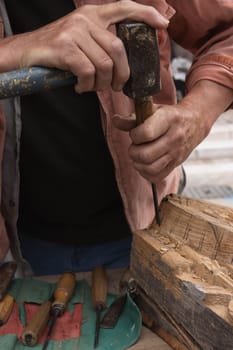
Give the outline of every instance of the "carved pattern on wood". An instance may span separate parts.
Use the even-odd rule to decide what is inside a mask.
[[[153,225],[147,229],[135,233],[132,246],[131,261],[131,272],[138,283],[141,291],[141,308],[149,314],[155,329],[164,329],[164,334],[167,333],[176,338],[184,349],[223,350],[233,350],[233,267],[231,263],[233,255],[233,209],[223,207],[204,202],[173,195],[166,197],[161,206],[161,226]]]
[[[217,259],[221,263],[227,263],[231,264],[233,259],[233,209],[231,208],[220,206],[212,203],[174,195],[170,195],[163,200],[160,207],[163,233],[172,234],[184,240],[196,251],[213,259]]]

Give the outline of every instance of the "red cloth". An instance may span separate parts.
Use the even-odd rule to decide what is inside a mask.
[[[50,339],[54,341],[62,341],[71,339],[79,337],[81,333],[82,308],[82,304],[75,304],[72,312],[66,311],[61,317],[57,318],[56,322],[53,329]],[[19,306],[15,303],[13,310],[9,319],[7,323],[0,327],[0,337],[8,334],[16,334],[19,340],[25,327],[20,320],[19,310]],[[34,304],[25,303],[25,311],[27,319],[27,322],[29,322],[34,313],[35,313],[40,305]],[[48,330],[47,326],[37,343],[45,343],[46,337]]]

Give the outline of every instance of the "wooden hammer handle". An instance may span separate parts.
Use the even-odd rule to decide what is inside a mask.
[[[140,98],[136,98],[134,101],[135,105],[135,110],[137,125],[139,125],[145,121],[145,120],[153,114],[153,101],[151,96],[147,96],[147,97]]]

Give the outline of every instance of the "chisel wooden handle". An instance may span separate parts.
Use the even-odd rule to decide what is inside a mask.
[[[106,304],[107,292],[107,277],[105,268],[102,266],[97,266],[93,269],[92,274],[92,300],[93,308],[96,312],[96,323],[95,332],[94,343],[94,347],[95,349],[98,345],[99,341],[100,321],[100,315]]]
[[[47,301],[40,305],[38,309],[29,321],[23,332],[21,337],[22,341],[23,344],[27,346],[34,346],[38,341],[38,340],[46,326],[48,322],[50,314],[51,306],[51,301],[47,300],[49,301]]]
[[[101,311],[104,307],[106,303],[107,291],[107,280],[106,271],[104,267],[102,266],[97,266],[93,269],[92,276],[92,297],[93,309],[95,310],[100,309]]]
[[[64,272],[58,281],[56,289],[54,293],[54,300],[52,304],[52,311],[53,315],[55,312],[56,316],[60,316],[64,313],[66,306],[74,291],[76,283],[76,278],[75,273],[71,272]]]
[[[11,282],[13,280],[17,267],[17,266],[16,262],[12,261],[11,261],[3,263],[0,267],[0,301],[3,299],[7,292]]]
[[[52,302],[52,298],[41,305],[30,320],[24,330],[21,338],[24,345],[33,346],[37,343],[40,336],[48,323],[50,315],[54,313],[58,316],[61,316],[64,312],[67,303],[73,294],[76,282],[75,275],[73,272],[64,272],[59,279],[55,290],[53,296],[54,301]]]
[[[12,311],[14,306],[14,299],[11,295],[7,294],[0,303],[0,326],[1,326],[7,322]]]
[[[77,83],[77,78],[70,72],[65,71],[53,68],[39,67],[33,67],[29,68],[25,68],[0,74],[0,99],[5,99],[7,98],[31,94],[45,90],[48,90],[74,84]]]

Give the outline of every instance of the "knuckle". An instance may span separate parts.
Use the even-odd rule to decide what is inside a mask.
[[[74,11],[71,20],[70,18],[70,23],[73,23],[74,26],[76,27],[78,23],[78,26],[83,28],[84,27],[88,27],[88,22],[87,18],[86,13],[88,10],[89,5],[83,5],[81,10],[81,8],[80,7],[79,11]],[[72,22],[71,21],[72,19]]]
[[[184,133],[181,127],[178,127],[176,131],[176,135],[175,136],[176,142],[181,143],[183,143],[184,139]]]
[[[94,6],[89,4],[85,4],[75,10],[73,11],[75,12],[73,12],[75,16],[79,18],[80,17],[78,16],[83,17],[85,18],[87,13],[91,11],[92,11],[93,7]]]
[[[170,132],[166,139],[166,144],[169,148],[173,149],[173,147],[175,148],[180,145],[184,144],[185,140],[185,132],[182,127],[182,126],[177,125],[175,130],[172,132]]]
[[[133,160],[139,162],[137,163],[148,165],[152,163],[152,155],[150,151],[144,150],[140,152],[137,151],[132,148],[129,149],[129,154],[130,156]]]
[[[63,30],[64,31],[60,31],[57,35],[55,41],[59,45],[63,47],[64,48],[65,48],[71,44],[71,41],[69,33],[67,31]]]
[[[125,1],[120,1],[118,4],[118,6],[124,10],[124,11],[127,10],[131,9],[132,5],[132,1],[130,0],[123,0]]]
[[[73,62],[72,56],[74,55],[67,54],[61,58],[62,62],[64,63],[65,67],[69,67],[69,69],[72,65],[72,60]]]
[[[172,118],[174,123],[179,124],[180,124],[181,120],[181,118],[180,111],[176,110],[173,110],[172,113]]]
[[[112,41],[111,45],[113,53],[118,56],[122,56],[123,55],[125,51],[123,43],[119,38],[115,37]]]
[[[145,132],[145,136],[148,141],[153,141],[155,137],[155,129],[153,127],[149,126],[150,127],[146,127]]]
[[[147,164],[151,164],[153,160],[152,153],[146,150],[144,150],[144,151],[141,155],[141,159],[143,163]]]
[[[83,79],[87,79],[93,77],[95,74],[95,68],[94,66],[90,64],[85,64],[87,65],[82,67],[82,71],[80,73],[80,77],[85,78]]]
[[[100,60],[97,64],[97,66],[98,70],[104,73],[106,73],[112,71],[113,67],[113,63],[110,57],[105,56],[105,57]]]

